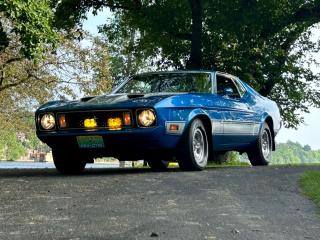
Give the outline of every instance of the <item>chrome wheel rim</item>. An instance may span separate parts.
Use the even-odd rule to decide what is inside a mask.
[[[203,167],[205,166],[207,162],[206,153],[207,149],[207,145],[205,137],[203,133],[200,128],[197,128],[194,132],[192,142],[193,152],[194,158],[196,162],[199,166]]]
[[[271,145],[270,136],[267,130],[265,129],[263,133],[261,142],[262,142],[261,144],[263,157],[267,160],[270,158],[271,150]]]

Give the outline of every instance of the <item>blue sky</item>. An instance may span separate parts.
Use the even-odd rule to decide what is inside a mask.
[[[310,145],[314,149],[320,149],[320,109],[311,108],[309,114],[304,114],[305,122],[304,124],[301,124],[297,130],[289,129],[282,128],[277,137],[276,138],[276,142],[285,142],[288,140],[293,141],[297,141],[304,145],[306,144]],[[105,10],[101,12],[96,16],[91,15],[93,14],[88,14],[88,18],[83,24],[84,29],[95,35],[98,34],[97,26],[101,25],[105,23],[107,18],[110,17],[110,13]],[[320,39],[320,30],[315,28],[314,33],[314,39]],[[313,56],[320,62],[320,53]],[[315,67],[314,66],[313,71],[319,72],[320,70]]]

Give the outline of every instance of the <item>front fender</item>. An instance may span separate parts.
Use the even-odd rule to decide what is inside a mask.
[[[184,132],[187,130],[194,119],[197,118],[201,119],[203,123],[205,128],[206,128],[207,134],[211,134],[212,132],[212,122],[209,113],[205,110],[199,108],[193,110],[189,113],[188,118]]]
[[[198,116],[204,116],[208,117],[209,120],[210,118],[209,113],[206,111],[202,109],[198,108],[193,110],[189,113],[187,121],[187,123],[190,123],[192,120]]]

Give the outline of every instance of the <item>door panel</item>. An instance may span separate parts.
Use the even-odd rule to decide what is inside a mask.
[[[221,140],[224,147],[232,149],[243,146],[247,145],[253,142],[257,135],[259,130],[259,123],[255,122],[256,116],[255,112],[251,110],[249,106],[245,101],[246,97],[245,96],[247,93],[240,91],[237,86],[234,82],[234,80],[225,76],[217,76],[217,89],[220,90],[219,94],[218,94],[224,103],[225,106],[222,112],[223,114],[223,132]],[[221,92],[225,87],[232,87],[234,92],[233,96],[224,96]]]

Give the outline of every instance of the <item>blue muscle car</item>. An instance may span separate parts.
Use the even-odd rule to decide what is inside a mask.
[[[126,80],[110,94],[100,96],[83,98],[78,101],[59,101],[49,102],[41,106],[36,112],[37,137],[52,148],[55,167],[62,173],[78,173],[84,170],[86,163],[92,163],[94,158],[111,156],[117,158],[121,161],[145,159],[151,168],[159,170],[164,169],[168,166],[169,161],[177,161],[182,170],[201,170],[206,166],[208,161],[215,159],[228,151],[246,152],[252,165],[267,165],[271,158],[271,154],[275,147],[274,139],[281,126],[281,118],[276,103],[262,96],[238,78],[228,74],[210,71],[175,71],[173,72],[158,72],[135,75]]]

